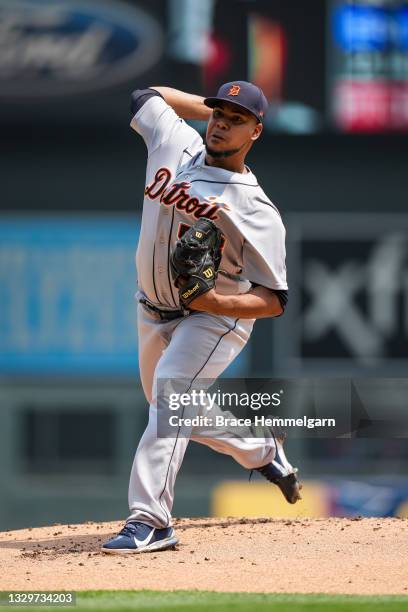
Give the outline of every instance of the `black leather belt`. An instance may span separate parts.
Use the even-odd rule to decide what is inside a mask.
[[[139,300],[142,305],[150,311],[156,314],[161,320],[168,321],[188,315],[189,313],[181,310],[177,310],[169,311],[160,309],[147,301],[147,300],[143,298]]]

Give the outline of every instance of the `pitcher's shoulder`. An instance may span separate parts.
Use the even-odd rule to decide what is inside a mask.
[[[261,186],[258,186],[254,194],[254,202],[261,207],[265,207],[274,213],[281,217],[281,213],[279,207],[270,199]]]
[[[276,204],[267,196],[262,187],[258,185],[257,188],[252,191],[247,193],[247,207],[250,214],[255,214],[278,220],[282,222],[282,216],[280,210]]]

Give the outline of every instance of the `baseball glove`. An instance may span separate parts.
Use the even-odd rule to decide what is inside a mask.
[[[171,269],[174,282],[179,291],[180,304],[186,308],[196,298],[214,288],[217,274],[221,259],[221,246],[223,239],[223,235],[219,228],[210,220],[202,218],[195,222],[193,226],[189,228],[177,242],[170,258]]]

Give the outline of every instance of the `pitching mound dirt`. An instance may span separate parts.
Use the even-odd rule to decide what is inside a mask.
[[[0,590],[22,590],[155,589],[163,590],[192,589],[223,591],[376,594],[408,594],[408,519],[319,519],[315,520],[241,519],[175,519],[175,527],[181,543],[173,550],[124,556],[113,556],[99,552],[100,545],[120,529],[124,522],[88,523],[81,525],[55,525],[51,527],[33,528],[0,533]]]

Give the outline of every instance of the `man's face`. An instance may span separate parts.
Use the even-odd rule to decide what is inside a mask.
[[[233,103],[225,102],[219,102],[214,108],[208,123],[206,135],[206,140],[207,152],[216,156],[222,156],[223,153],[233,152],[235,153],[242,150],[246,153],[250,148],[252,144],[260,135],[262,131],[262,124],[258,122],[255,116],[251,113]]]

